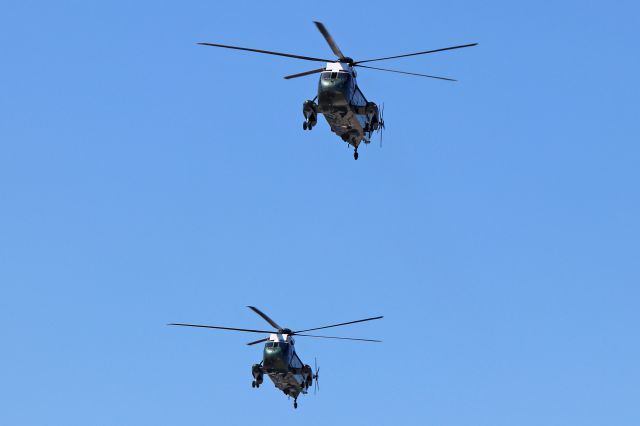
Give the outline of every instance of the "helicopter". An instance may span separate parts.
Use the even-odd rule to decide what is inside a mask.
[[[294,408],[298,407],[297,400],[300,394],[307,394],[310,386],[314,385],[314,390],[318,390],[319,367],[315,360],[315,370],[301,361],[295,350],[295,337],[306,337],[371,342],[380,343],[380,340],[305,334],[308,332],[380,319],[384,316],[379,316],[341,323],[295,331],[281,326],[259,309],[253,306],[247,306],[276,330],[261,330],[181,323],[172,323],[167,325],[176,326],[216,329],[265,334],[270,336],[247,343],[249,346],[265,342],[262,361],[253,365],[251,371],[253,377],[252,388],[259,388],[263,382],[265,373],[269,377],[275,386],[287,396],[294,399]]]
[[[354,148],[354,159],[358,160],[358,148],[361,143],[369,144],[375,131],[381,132],[385,127],[383,115],[384,108],[379,108],[377,104],[368,101],[358,86],[356,80],[356,67],[448,81],[456,81],[455,79],[418,73],[375,67],[362,64],[477,46],[477,43],[466,44],[418,52],[364,60],[356,60],[344,55],[322,22],[314,21],[314,23],[329,45],[337,59],[326,59],[279,52],[206,42],[196,43],[201,45],[267,54],[310,61],[327,63],[324,67],[285,76],[286,80],[320,73],[317,95],[312,99],[304,102],[302,111],[304,116],[303,130],[311,130],[316,126],[318,114],[323,114],[332,131],[344,141]]]

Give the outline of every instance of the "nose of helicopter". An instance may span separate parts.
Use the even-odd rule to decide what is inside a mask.
[[[322,110],[324,105],[329,106],[338,107],[347,105],[348,93],[351,76],[347,73],[339,72],[323,72],[321,75],[318,88],[318,104]]]
[[[288,345],[280,342],[266,342],[263,355],[263,367],[269,371],[286,371],[288,365],[287,361],[288,349]]]

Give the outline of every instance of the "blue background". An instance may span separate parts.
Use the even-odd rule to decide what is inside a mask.
[[[640,425],[638,327],[640,227],[638,5],[633,1],[488,2],[173,2],[3,1],[0,16],[1,78],[0,115],[0,423],[4,425],[164,425],[259,424],[605,425]],[[322,119],[312,132],[302,132],[302,102],[316,95],[317,75],[285,82],[282,76],[314,68],[316,63],[196,46],[195,41],[210,41],[317,56],[332,54],[311,20],[323,21],[346,54],[362,59],[474,42],[478,47],[383,63],[387,67],[459,78],[456,84],[363,70],[358,81],[368,99],[385,103],[386,130],[382,150],[376,141],[362,150],[358,162]],[[165,327],[171,321],[263,328],[267,325],[244,306],[258,305],[284,326],[304,328],[382,314],[385,320],[334,330],[336,335],[384,339],[383,345],[299,338],[299,355],[310,364],[317,355],[322,369],[320,394],[302,398],[298,410],[268,383],[257,391],[251,388],[250,366],[261,358],[261,348],[243,346],[258,335]]]

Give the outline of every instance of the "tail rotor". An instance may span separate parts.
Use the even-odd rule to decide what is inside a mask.
[[[317,362],[317,358],[314,358],[314,363],[315,373],[313,374],[314,386],[314,394],[318,394],[317,393],[319,390],[320,389],[318,380],[319,378],[319,368]]]
[[[378,131],[380,135],[380,148],[382,148],[382,133],[385,128],[384,115],[384,102],[379,112],[378,125]]]

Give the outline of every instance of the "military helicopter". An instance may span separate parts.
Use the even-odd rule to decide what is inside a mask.
[[[356,67],[449,81],[457,81],[450,78],[369,66],[362,64],[373,62],[433,53],[475,46],[477,43],[461,45],[399,55],[357,61],[344,55],[326,28],[322,23],[314,21],[315,25],[324,37],[337,58],[333,60],[243,47],[203,42],[197,44],[208,46],[232,49],[280,56],[316,62],[327,62],[324,67],[283,77],[289,79],[320,73],[320,78],[317,95],[313,99],[303,102],[303,130],[311,130],[317,123],[317,113],[322,113],[333,132],[354,148],[354,159],[358,160],[358,148],[361,142],[369,145],[374,131],[381,131],[385,127],[382,110],[377,104],[368,101],[356,83]]]
[[[264,334],[269,334],[269,336],[246,344],[253,345],[265,342],[262,361],[252,366],[252,388],[259,388],[264,379],[264,374],[267,374],[276,387],[289,397],[294,399],[294,408],[298,407],[297,399],[300,394],[307,394],[310,386],[315,383],[315,389],[318,390],[319,369],[315,361],[315,372],[308,364],[303,364],[296,352],[294,336],[299,337],[306,337],[371,342],[382,342],[379,340],[306,334],[307,332],[359,323],[384,318],[380,316],[296,331],[282,327],[259,309],[253,306],[247,306],[272,326],[276,330],[261,330],[204,325],[177,323],[172,323],[167,325],[227,330]]]

